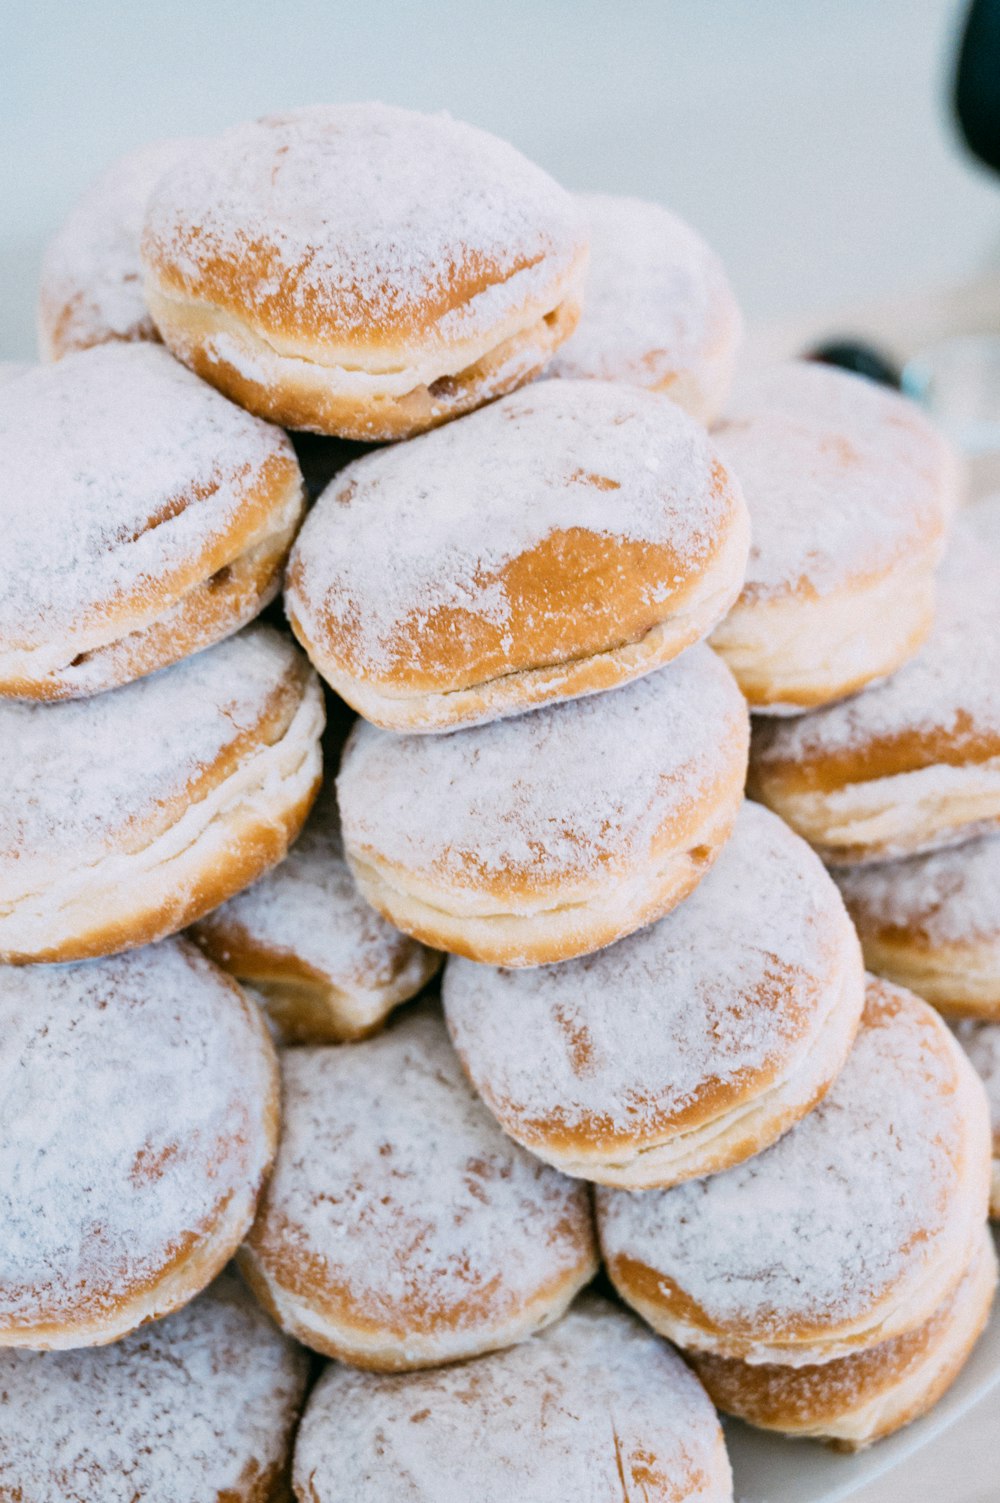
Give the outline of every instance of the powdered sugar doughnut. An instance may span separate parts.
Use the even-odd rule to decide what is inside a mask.
[[[284,1115],[282,1137],[275,1169],[240,1257],[242,1270],[268,1310],[285,1330],[319,1351],[374,1370],[402,1370],[454,1361],[520,1341],[558,1317],[597,1268],[587,1190],[539,1163],[503,1135],[463,1078],[439,1015],[426,1007],[413,1012],[373,1040],[345,1046],[287,1051],[284,1057]]]
[[[795,714],[842,697],[896,670],[916,652],[931,630],[934,613],[934,572],[943,548],[945,524],[954,506],[957,462],[943,438],[913,403],[869,380],[811,362],[793,362],[762,373],[740,395],[713,436],[726,463],[741,478],[751,515],[753,538],[746,580],[739,601],[713,638],[756,711]]]
[[[278,1119],[278,1066],[259,1013],[231,979],[183,941],[170,941],[135,953],[74,966],[0,969],[0,1345],[52,1349],[104,1344],[183,1305],[205,1287],[230,1257],[253,1218],[258,1193],[274,1154]]]
[[[990,1202],[990,1215],[1000,1221],[1000,1024],[963,1020],[956,1025],[955,1031],[985,1088],[989,1099],[993,1138],[993,1157]]]
[[[532,379],[576,324],[586,260],[586,233],[574,201],[546,174],[496,137],[442,115],[424,115],[375,103],[304,108],[242,125],[198,147],[160,181],[150,201],[142,244],[146,297],[159,331],[174,353],[247,408],[287,426],[369,440],[401,438],[452,418]]]
[[[0,577],[0,694],[52,700],[105,691],[167,665],[235,631],[259,613],[280,587],[283,563],[305,507],[302,478],[286,435],[241,411],[186,371],[160,347],[118,344],[82,352],[11,383],[0,392],[0,463],[17,504],[7,507]]]
[[[963,844],[909,859],[838,870],[837,880],[860,935],[869,969],[912,989],[948,1015],[1000,1020],[1000,838],[989,835]]]
[[[927,1322],[913,1331],[867,1350],[821,1364],[791,1368],[772,1364],[754,1365],[708,1353],[695,1353],[692,1361],[714,1402],[722,1409],[760,1427],[796,1436],[831,1440],[836,1449],[856,1451],[912,1422],[934,1406],[955,1380],[985,1326],[997,1285],[997,1261],[992,1239],[984,1227],[970,1265],[957,1288]]]
[[[751,1362],[796,1367],[833,1361],[917,1330],[950,1297],[972,1259],[986,1214],[990,1166],[989,1121],[984,1091],[940,1016],[913,994],[871,978],[863,1022],[848,1062],[822,1103],[765,1153],[712,1178],[646,1194],[600,1189],[597,1208],[601,1241],[611,1278],[622,1295],[659,1331],[686,1347]]]
[[[47,1354],[7,1351],[0,1353],[0,1495],[27,1503],[92,1503],[99,1498],[105,1503],[191,1503],[195,1498],[218,1503],[283,1503],[287,1498],[293,1434],[308,1375],[307,1356],[276,1330],[235,1275],[225,1272],[201,1297],[166,1320],[102,1351]]]
[[[674,1353],[610,1303],[587,1296],[556,1326],[517,1348],[455,1368],[391,1378],[329,1366],[311,1396],[296,1443],[294,1485],[300,1503],[378,1503],[399,1497],[403,1478],[407,1503],[505,1503],[550,1503],[557,1498],[641,1498],[644,1503],[732,1503],[731,1476],[720,1426],[699,1382]]]
[[[888,681],[842,703],[790,721],[758,722],[751,762],[751,790],[809,840],[830,864],[847,864],[911,854],[953,844],[1000,825],[1000,496],[965,507],[957,517],[953,540],[939,578],[937,621],[923,650]]]
[[[547,373],[551,376],[621,381],[663,392],[699,420],[707,423],[717,417],[729,392],[743,321],[721,262],[697,232],[659,204],[617,195],[585,194],[576,200],[588,220],[591,256],[585,287],[583,312],[576,331],[560,349]]]
[[[33,367],[27,362],[0,360],[0,386],[29,372]]]
[[[263,993],[266,1006],[284,1042],[322,1044],[360,1038],[373,1033],[396,1005],[414,996],[437,971],[441,957],[398,931],[370,907],[358,893],[344,857],[333,779],[324,787],[302,833],[284,861],[258,881],[200,920],[192,935],[213,960]]]
[[[343,470],[312,511],[290,559],[285,603],[293,628],[323,677],[366,718],[390,730],[436,731],[519,713],[529,707],[613,687],[658,667],[710,631],[739,591],[748,545],[747,515],[738,487],[718,463],[702,429],[663,396],[599,382],[544,382],[416,442],[371,455]]]
[[[0,958],[5,962],[78,959],[129,948],[177,931],[217,905],[282,858],[304,820],[320,782],[323,709],[320,686],[303,658],[286,638],[267,628],[256,627],[111,694],[55,705],[0,703]]]
[[[741,801],[747,740],[747,709],[727,669],[707,647],[696,647],[668,667],[617,691],[544,708],[526,716],[444,736],[395,736],[358,721],[345,749],[338,782],[346,855],[362,894],[397,927],[436,948],[504,966],[538,965],[591,952],[664,915],[694,888],[727,840]]]
[[[591,957],[526,971],[497,970],[453,957],[446,966],[443,994],[451,1037],[477,1090],[508,1134],[557,1168],[589,1180],[635,1189],[665,1186],[726,1168],[765,1148],[815,1104],[842,1067],[861,1016],[865,987],[859,945],[834,885],[809,847],[762,807],[747,803],[715,865],[690,897],[667,917]]]
[[[85,191],[47,247],[41,270],[38,311],[39,343],[43,360],[56,360],[72,351],[112,341],[154,341],[159,338],[143,297],[139,244],[147,202],[156,181],[197,143],[192,139],[168,139],[150,143],[113,162]]]

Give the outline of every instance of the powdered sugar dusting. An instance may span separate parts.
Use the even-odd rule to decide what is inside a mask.
[[[684,1291],[723,1330],[751,1331],[758,1340],[779,1335],[798,1324],[835,1325],[864,1316],[879,1299],[934,1258],[953,1218],[965,1221],[959,1198],[969,1194],[959,1146],[968,1141],[967,1097],[957,1087],[955,1058],[942,1044],[945,1026],[931,1009],[907,993],[880,982],[871,987],[864,1021],[846,1066],[823,1101],[775,1145],[733,1169],[662,1192],[598,1191],[602,1244],[609,1259],[624,1255],[641,1261]]]
[[[823,595],[870,574],[876,577],[894,565],[904,565],[912,549],[942,535],[948,506],[946,450],[942,438],[913,404],[868,380],[809,362],[793,362],[760,373],[740,394],[713,435],[721,455],[740,478],[751,514],[753,538],[743,599],[768,599],[807,589]]]
[[[694,893],[665,919],[594,955],[526,971],[499,970],[452,957],[445,972],[444,993],[449,1028],[474,1081],[505,1121],[546,1132],[585,1125],[604,1134],[625,1136],[664,1126],[723,1085],[739,1085],[772,1068],[788,1069],[808,1052],[835,996],[847,920],[835,888],[812,850],[769,812],[749,802],[742,810],[729,843]]]
[[[248,1002],[191,946],[176,940],[123,955],[71,966],[0,967],[0,1219],[4,1228],[0,1275],[0,1325],[29,1324],[110,1315],[121,1298],[155,1280],[185,1246],[185,1239],[207,1235],[230,1196],[254,1192],[270,1157],[265,1110],[271,1087],[271,1067]]]
[[[580,323],[547,370],[550,376],[625,380],[648,386],[667,384],[684,374],[700,383],[711,375],[710,362],[719,358],[718,346],[726,323],[739,327],[739,314],[720,260],[696,231],[660,205],[634,198],[603,194],[585,194],[577,199],[589,222],[591,256]]]
[[[586,1296],[558,1324],[507,1351],[451,1368],[389,1377],[329,1365],[311,1397],[296,1446],[296,1485],[324,1503],[344,1495],[359,1503],[465,1503],[474,1498],[479,1503],[550,1503],[558,1497],[598,1503],[614,1498],[661,1499],[666,1503],[723,1503],[733,1495],[717,1417],[700,1383],[670,1347],[604,1300]]]
[[[255,728],[300,656],[288,640],[269,628],[255,627],[169,668],[117,690],[93,698],[50,705],[3,702],[0,711],[0,903],[13,902],[25,892],[42,890],[52,879],[52,862],[90,864],[111,849],[129,845],[162,806],[186,792],[223,751]]]
[[[301,1258],[322,1268],[326,1279],[344,1286],[354,1309],[399,1331],[445,1317],[464,1330],[484,1318],[476,1306],[485,1300],[498,1319],[512,1315],[551,1281],[576,1269],[586,1257],[590,1236],[590,1211],[585,1189],[542,1165],[505,1137],[467,1084],[438,1014],[425,1008],[407,1016],[376,1039],[353,1045],[287,1051],[284,1056],[284,1123],[278,1159],[249,1243],[267,1266]]]
[[[307,1357],[274,1327],[233,1273],[224,1273],[204,1295],[172,1316],[103,1349],[41,1354],[10,1350],[0,1351],[0,1493],[24,1503],[90,1503],[99,1498],[105,1503],[190,1503],[197,1498],[240,1496],[249,1479],[282,1467],[290,1450],[292,1428],[305,1390]]]
[[[114,162],[84,193],[46,249],[40,285],[40,316],[44,337],[53,343],[55,355],[109,340],[154,340],[158,337],[143,296],[139,243],[147,201],[159,178],[197,144],[193,138],[155,141]]]
[[[218,951],[230,929],[244,934],[252,943],[291,955],[343,987],[371,991],[395,981],[402,988],[409,981],[415,991],[426,975],[426,953],[422,945],[402,934],[362,899],[345,862],[333,780],[326,784],[303,831],[284,861],[261,879],[216,909],[207,921]]]
[[[266,465],[280,459],[294,476],[294,454],[284,433],[238,408],[182,367],[161,346],[117,344],[79,352],[52,366],[39,367],[3,387],[0,397],[0,456],[9,500],[4,515],[3,569],[0,573],[0,644],[28,648],[55,642],[86,625],[94,626],[123,597],[138,602],[157,600],[172,571],[185,570],[236,527]]]
[[[842,869],[834,874],[847,903],[866,932],[889,928],[912,929],[932,944],[962,944],[1000,939],[1000,838],[982,837],[945,850],[907,859]]]
[[[240,282],[245,314],[263,328],[294,326],[317,317],[334,338],[379,346],[401,336],[419,342],[474,337],[546,292],[569,270],[586,245],[582,222],[571,196],[506,142],[442,114],[430,116],[373,103],[302,108],[241,125],[200,147],[161,180],[151,199],[144,233],[144,256],[175,271],[186,285],[217,276],[220,259],[236,269],[249,258],[255,275]],[[454,305],[453,287],[478,282],[478,292]]]
[[[810,759],[867,746],[874,740],[918,733],[940,733],[959,742],[966,734],[1000,737],[1000,495],[965,507],[956,518],[953,538],[939,577],[937,618],[930,637],[916,657],[886,681],[840,703],[794,719],[770,722],[760,748],[760,761]]]
[[[341,471],[309,516],[292,555],[289,603],[299,621],[348,642],[351,661],[374,675],[401,667],[420,651],[420,626],[448,608],[471,614],[503,630],[510,620],[510,602],[501,570],[557,532],[577,527],[603,537],[670,547],[693,568],[708,561],[731,522],[734,500],[729,483],[719,484],[716,463],[704,430],[664,396],[600,382],[542,382],[411,442],[373,453]],[[566,607],[564,590],[548,599],[543,578],[536,586],[538,619]],[[667,598],[677,581],[663,578],[661,599]]]
[[[995,1135],[1000,1134],[1000,1024],[973,1020],[962,1020],[953,1025],[954,1031],[969,1057],[976,1072],[985,1087],[990,1104],[992,1127]]]
[[[665,668],[611,692],[542,708],[522,717],[439,736],[396,736],[359,721],[345,750],[337,785],[346,844],[350,850],[376,851],[381,859],[474,888],[485,880],[545,882],[575,873],[612,879],[645,867],[662,826],[713,793],[741,756],[746,734],[746,707],[730,673],[708,647],[695,646]]]

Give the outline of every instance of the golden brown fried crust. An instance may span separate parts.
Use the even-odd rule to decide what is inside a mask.
[[[782,758],[775,756],[770,742],[781,730],[762,720],[755,725],[749,785],[751,792],[776,808],[782,793],[833,792],[850,785],[901,775],[940,765],[954,767],[977,766],[1000,756],[1000,741],[994,729],[978,727],[967,712],[958,711],[949,726],[912,730],[892,736],[870,738],[864,745],[812,756]]]

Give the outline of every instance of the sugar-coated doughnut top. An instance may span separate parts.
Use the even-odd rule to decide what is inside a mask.
[[[902,1282],[916,1277],[948,1236],[969,1236],[970,1160],[985,1149],[985,1107],[976,1081],[938,1014],[910,993],[883,982],[870,981],[865,1016],[848,1062],[823,1101],[771,1148],[735,1168],[661,1192],[598,1191],[598,1206],[605,1256],[634,1259],[673,1283],[720,1331],[750,1334],[757,1340],[778,1339],[803,1327],[825,1329],[863,1318]],[[956,1242],[955,1257],[967,1255],[967,1245]]]
[[[753,538],[743,598],[749,601],[778,598],[791,594],[822,595],[880,575],[894,565],[905,565],[910,552],[941,537],[951,503],[952,460],[945,441],[913,403],[867,379],[815,363],[800,361],[769,368],[748,379],[713,434],[721,454],[741,481],[751,515]]]
[[[394,735],[359,721],[346,747],[337,784],[347,848],[428,876],[438,883],[475,887],[492,883],[558,887],[575,879],[611,881],[646,868],[665,825],[691,820],[693,812],[713,803],[745,753],[747,709],[728,670],[708,647],[699,644],[665,668],[614,691],[541,708],[525,716],[440,736]]]
[[[550,1503],[557,1498],[596,1500],[629,1497],[667,1503],[732,1503],[731,1480],[717,1416],[699,1382],[672,1349],[621,1310],[589,1295],[555,1326],[506,1351],[454,1367],[388,1378],[330,1364],[313,1393],[299,1436],[294,1480],[320,1503],[382,1503],[390,1495],[395,1503]]]
[[[539,315],[551,305],[551,289],[582,254],[587,241],[582,219],[571,196],[506,142],[442,114],[426,115],[380,104],[364,103],[303,108],[240,125],[191,153],[159,182],[150,202],[143,241],[143,258],[177,289],[232,308],[256,328],[289,337],[323,338],[362,348],[389,370],[400,349],[442,347],[481,335],[539,299]]]
[[[580,607],[566,598],[573,581],[540,571],[515,587],[526,599],[515,604],[506,568],[553,536],[578,529],[600,538],[664,549],[671,563],[656,575],[648,603],[653,621],[679,582],[707,568],[743,506],[739,491],[718,461],[703,428],[662,395],[609,382],[541,382],[427,435],[367,456],[343,469],[313,509],[298,540],[289,569],[289,608],[310,635],[331,636],[333,652],[360,673],[374,678],[428,666],[427,623],[452,620],[475,641],[480,622],[504,639],[516,609],[538,633],[555,618],[572,623]],[[444,637],[443,653],[456,654],[455,631]],[[517,658],[519,642],[506,647]],[[626,577],[621,590],[635,589]]]
[[[959,757],[967,744],[976,760],[981,760],[980,739],[998,743],[992,755],[1000,751],[1000,495],[966,506],[957,514],[951,543],[939,575],[937,616],[930,637],[917,655],[885,681],[843,701],[801,717],[769,723],[760,743],[760,763],[765,769],[770,760],[808,765],[836,754],[862,752],[873,745],[924,737],[948,748],[948,761]]]
[[[255,1187],[265,1171],[270,1151],[264,1113],[272,1088],[273,1066],[256,1012],[236,986],[187,942],[171,940],[124,955],[73,965],[0,967],[0,1222],[3,1226],[3,1258],[0,1264],[0,1324],[55,1324],[79,1311],[94,1319],[113,1314],[119,1300],[153,1282],[194,1240],[210,1233],[232,1194]]]
[[[176,799],[194,799],[219,758],[230,756],[235,764],[286,695],[299,699],[307,670],[303,658],[286,638],[267,627],[253,627],[209,649],[125,687],[92,698],[51,705],[11,702],[0,703],[0,901],[51,889],[53,902],[64,867],[124,855],[141,844],[143,835]]]
[[[629,381],[641,386],[668,388],[678,376],[689,375],[699,383],[711,377],[711,363],[719,358],[719,345],[733,338],[741,323],[735,300],[719,258],[694,229],[659,204],[629,197],[597,193],[580,195],[577,200],[587,219],[590,235],[590,259],[582,316],[576,331],[560,349],[548,370],[554,376]]]
[[[186,585],[205,554],[240,526],[245,507],[263,485],[275,486],[283,472],[292,486],[298,473],[291,445],[282,431],[248,414],[185,369],[160,347],[147,344],[110,344],[73,354],[54,365],[40,366],[0,388],[0,461],[5,487],[3,568],[0,572],[0,652],[13,647],[29,649],[98,622],[125,599],[139,610],[158,601],[173,582]]]
[[[139,245],[147,201],[158,179],[197,143],[192,139],[182,138],[152,142],[113,162],[82,195],[46,249],[40,277],[41,321],[45,336],[54,342],[55,351],[88,347],[109,340],[154,340],[157,336],[143,296]]]
[[[394,927],[361,898],[345,861],[333,779],[327,781],[303,831],[285,859],[269,873],[212,912],[201,926],[214,937],[213,953],[219,953],[228,938],[291,957],[345,988],[366,992],[410,979],[416,986],[425,974],[426,958],[424,948]]]
[[[136,1503],[191,1503],[196,1498],[237,1497],[248,1476],[265,1475],[282,1464],[309,1370],[306,1355],[278,1331],[234,1274],[226,1272],[192,1304],[110,1346],[98,1349],[45,1354],[0,1350],[0,1495],[27,1503]]]
[[[520,971],[494,969],[455,957],[448,960],[444,990],[449,1029],[486,1102],[531,1138],[580,1130],[623,1139],[712,1116],[731,1094],[738,1100],[750,1082],[786,1072],[807,1055],[832,1007],[838,1002],[848,922],[835,886],[808,845],[758,804],[746,803],[717,862],[690,897],[667,917],[598,953],[561,964]]]
[[[995,943],[1000,939],[1000,838],[985,836],[943,850],[907,859],[839,869],[835,878],[864,933],[898,929],[931,946],[956,944]]]
[[[340,1289],[351,1319],[388,1324],[398,1335],[431,1330],[440,1321],[459,1329],[513,1314],[548,1285],[578,1268],[590,1238],[590,1210],[585,1188],[548,1169],[503,1135],[464,1077],[439,1015],[425,1008],[408,1015],[374,1040],[341,1046],[287,1050],[283,1056],[284,1114],[278,1158],[249,1243],[277,1280],[295,1288],[317,1279]]]

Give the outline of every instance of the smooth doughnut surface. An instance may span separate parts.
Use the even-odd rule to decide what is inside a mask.
[[[143,295],[139,244],[147,202],[159,177],[197,143],[191,138],[154,141],[113,162],[85,191],[46,248],[40,276],[38,312],[39,349],[43,360],[56,360],[71,352],[112,341],[158,341],[158,336]]]
[[[997,1283],[997,1261],[991,1237],[984,1228],[970,1266],[956,1290],[925,1324],[915,1330],[869,1349],[830,1362],[804,1367],[750,1364],[706,1353],[694,1354],[694,1366],[717,1406],[759,1427],[796,1436],[829,1440],[837,1450],[857,1451],[912,1422],[933,1407],[956,1378],[987,1322]]]
[[[663,1191],[597,1190],[598,1226],[608,1271],[620,1294],[659,1331],[685,1347],[751,1362],[797,1367],[829,1362],[915,1331],[950,1297],[972,1257],[986,1216],[990,1168],[990,1133],[985,1092],[949,1030],[934,1010],[911,993],[871,978],[863,1023],[843,1071],[818,1106],[765,1153],[721,1174]]]
[[[835,875],[860,937],[869,969],[916,992],[949,1016],[1000,1020],[1000,841],[995,834],[908,859],[840,869]]]
[[[285,606],[295,632],[324,678],[367,719],[390,730],[439,731],[519,713],[533,706],[611,688],[665,663],[708,632],[728,609],[739,590],[748,544],[747,514],[737,485],[717,461],[703,430],[662,395],[599,382],[542,382],[421,440],[370,455],[343,470],[312,511],[290,559]]]
[[[156,346],[117,344],[77,353],[54,366],[42,367],[0,389],[0,463],[11,500],[6,509],[0,578],[0,695],[55,700],[107,691],[182,658],[234,632],[258,614],[279,591],[283,564],[304,510],[303,482],[287,436],[229,403]]]
[[[590,259],[580,323],[558,352],[545,374],[561,378],[585,378],[624,382],[663,392],[703,423],[716,419],[727,397],[744,325],[721,261],[693,228],[658,204],[630,197],[595,193],[580,195],[577,201],[587,220],[590,237]]]
[[[0,968],[0,1345],[48,1350],[105,1344],[185,1304],[204,1288],[232,1255],[250,1223],[276,1144],[279,1102],[277,1061],[258,1010],[229,978],[184,941],[171,940],[129,955],[61,967]]]
[[[457,1367],[393,1378],[329,1366],[311,1396],[296,1445],[293,1486],[300,1503],[380,1503],[399,1496],[400,1479],[405,1479],[406,1503],[551,1503],[555,1498],[597,1500],[632,1497],[645,1503],[732,1503],[731,1477],[721,1429],[699,1382],[673,1351],[608,1302],[585,1296],[559,1324],[515,1348]]]
[[[158,1503],[289,1503],[288,1479],[294,1430],[308,1379],[308,1357],[273,1326],[236,1276],[225,1271],[203,1295],[179,1312],[101,1351],[48,1354],[0,1351],[0,1496],[24,1503],[135,1503],[136,1498]]]
[[[993,1156],[990,1201],[990,1214],[993,1219],[1000,1220],[1000,1024],[963,1020],[955,1025],[955,1032],[985,1088],[989,1102],[992,1128]]]
[[[149,204],[142,243],[146,298],[159,332],[177,356],[248,409],[287,426],[363,440],[398,439],[434,426],[515,388],[536,375],[576,324],[588,251],[583,219],[570,195],[508,144],[443,114],[424,115],[379,104],[344,104],[295,110],[242,125],[200,145],[159,182]]]
[[[366,1043],[285,1051],[282,1136],[275,1168],[240,1257],[241,1268],[259,1298],[282,1328],[318,1351],[364,1367],[388,1372],[456,1361],[522,1340],[557,1318],[597,1269],[588,1190],[543,1165],[505,1137],[468,1086],[438,1013],[423,1006]]]
[[[713,637],[756,712],[793,715],[840,698],[892,672],[913,656],[929,634],[934,617],[934,577],[956,493],[957,461],[946,442],[913,403],[871,381],[830,367],[803,361],[776,366],[752,379],[733,401],[712,436],[725,462],[741,480],[751,517],[753,539],[745,583],[738,602]]]
[[[180,930],[257,878],[284,855],[304,821],[321,780],[322,693],[307,663],[286,637],[257,625],[215,647],[112,693],[56,705],[0,703],[0,959],[7,963],[79,959],[133,947]]]
[[[833,883],[810,848],[762,806],[746,803],[717,862],[695,891],[668,916],[593,956],[530,970],[500,970],[452,957],[445,972],[443,995],[450,1034],[474,1085],[505,1131],[543,1159],[570,1174],[630,1189],[663,1187],[724,1169],[764,1149],[815,1105],[844,1064],[864,1006],[865,984],[859,945]]]
[[[300,837],[279,866],[203,918],[191,934],[213,960],[261,993],[284,1043],[326,1044],[361,1038],[375,1032],[394,1007],[414,996],[438,970],[441,957],[395,929],[360,897],[345,861],[333,779],[325,784]]]
[[[1000,500],[999,496],[964,507],[956,517],[952,542],[938,580],[938,614],[932,634],[918,655],[889,679],[844,702],[789,721],[757,721],[752,752],[750,790],[810,841],[831,866],[883,860],[954,844],[1000,826]]]
[[[359,720],[345,749],[337,784],[347,858],[363,896],[399,928],[434,947],[499,966],[538,965],[591,952],[668,913],[694,888],[727,840],[741,802],[747,737],[747,709],[727,668],[707,647],[695,647],[666,668],[615,691],[537,710],[530,715],[444,736],[395,736]]]

